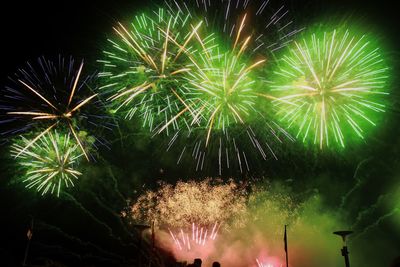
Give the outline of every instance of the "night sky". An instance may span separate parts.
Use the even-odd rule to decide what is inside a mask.
[[[105,136],[110,142],[110,147],[101,147],[98,152],[102,156],[94,163],[85,165],[85,174],[77,185],[59,198],[52,196],[43,197],[15,181],[15,165],[9,154],[8,137],[4,137],[0,147],[0,230],[0,266],[21,266],[26,244],[26,234],[30,221],[34,217],[34,227],[29,259],[31,266],[136,266],[150,255],[157,261],[162,258],[170,260],[168,253],[154,253],[146,244],[142,244],[143,254],[137,252],[140,245],[137,233],[119,213],[126,208],[127,200],[133,200],[146,188],[154,188],[159,180],[171,183],[181,180],[196,179],[219,176],[217,170],[210,168],[197,172],[186,163],[176,165],[177,152],[166,153],[163,147],[167,141],[160,137],[151,138],[149,134],[141,133],[139,123],[132,121],[119,124],[119,131],[134,133],[120,141],[116,132],[106,132]],[[390,105],[381,124],[373,130],[371,137],[363,143],[344,153],[322,152],[310,149],[304,149],[301,142],[284,147],[279,160],[255,163],[255,168],[243,174],[233,171],[224,173],[223,177],[256,184],[267,180],[282,184],[296,195],[305,195],[317,192],[323,200],[323,210],[343,218],[345,228],[362,217],[354,231],[360,233],[367,229],[360,237],[349,244],[355,266],[376,267],[388,267],[395,258],[400,256],[400,213],[398,204],[400,200],[400,95],[397,91],[400,83],[398,76],[399,70],[400,28],[397,9],[392,1],[332,0],[291,0],[285,5],[291,11],[293,20],[299,28],[332,17],[354,18],[379,34],[387,52],[392,75]],[[33,60],[40,56],[71,55],[78,59],[84,59],[88,69],[95,71],[98,66],[96,62],[115,23],[120,20],[124,21],[138,12],[160,2],[143,0],[95,1],[73,1],[62,2],[32,1],[3,3],[1,20],[2,30],[2,63],[1,88],[7,83],[7,77],[28,60]],[[328,233],[326,238],[337,238]],[[336,257],[340,257],[339,244]],[[44,265],[52,261],[55,265]]]

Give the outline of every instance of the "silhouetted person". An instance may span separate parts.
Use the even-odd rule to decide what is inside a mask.
[[[391,267],[400,267],[400,256],[396,258],[395,258],[390,266]]]
[[[218,262],[213,262],[212,267],[221,267],[220,263]]]
[[[202,260],[200,258],[196,258],[194,261],[194,266],[197,267],[201,267],[202,263]]]

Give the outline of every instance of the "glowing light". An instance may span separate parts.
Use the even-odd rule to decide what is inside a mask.
[[[22,181],[25,183],[27,188],[34,188],[43,195],[47,193],[51,194],[56,193],[58,197],[63,187],[70,187],[74,186],[74,182],[82,173],[77,170],[82,154],[78,144],[71,139],[69,133],[65,134],[60,134],[56,131],[48,131],[34,142],[24,137],[12,145],[11,154],[18,158],[18,163],[24,174]]]
[[[92,116],[81,111],[87,108],[88,103],[93,102],[97,94],[92,92],[89,96],[84,96],[83,88],[88,89],[87,82],[91,77],[87,77],[81,80],[83,66],[83,62],[80,63],[78,70],[75,70],[75,62],[71,57],[69,60],[59,57],[58,61],[51,61],[44,58],[39,58],[36,65],[30,63],[26,69],[20,69],[12,79],[14,83],[13,86],[6,87],[5,93],[2,97],[0,106],[3,112],[5,112],[4,121],[9,124],[13,124],[17,125],[14,129],[7,132],[13,134],[23,132],[30,128],[41,129],[40,133],[34,138],[17,154],[15,156],[19,156],[27,150],[51,130],[55,128],[69,129],[87,160],[89,160],[89,156],[79,135],[79,128],[84,121],[89,121]]]
[[[202,53],[201,48],[197,41],[201,37],[198,33],[203,21],[193,19],[189,12],[165,10],[161,8],[156,12],[135,16],[129,27],[119,23],[114,29],[117,38],[109,39],[110,48],[104,51],[105,60],[98,60],[104,67],[104,71],[98,74],[102,81],[101,92],[107,95],[112,112],[124,114],[124,118],[131,119],[136,113],[143,119],[143,126],[147,126],[151,131],[155,130],[159,132],[179,129],[178,119],[186,120],[185,116],[191,105],[183,77],[198,67],[195,63],[196,53]]]
[[[273,143],[280,143],[287,138],[292,139],[288,133],[274,121],[269,114],[262,114],[261,109],[257,104],[260,92],[257,83],[258,72],[267,60],[261,59],[253,60],[247,54],[253,36],[245,36],[245,27],[247,15],[241,17],[241,25],[236,33],[232,47],[226,50],[222,48],[224,46],[206,44],[201,46],[207,48],[194,64],[201,66],[186,74],[187,86],[192,96],[191,105],[187,105],[181,112],[190,112],[192,120],[186,124],[186,128],[173,136],[169,144],[168,150],[175,142],[179,142],[178,134],[188,137],[191,141],[186,141],[178,160],[186,153],[190,154],[196,161],[196,170],[202,170],[205,161],[218,162],[219,175],[225,169],[238,167],[241,173],[250,169],[249,162],[253,161],[252,153],[265,159],[270,158],[277,158],[273,148]],[[174,121],[174,116],[166,125]],[[203,45],[203,40],[197,40]]]
[[[257,259],[256,258],[257,266],[260,267],[275,267],[271,264],[268,264],[262,263]]]
[[[327,31],[319,29],[297,41],[286,51],[275,73],[276,79],[271,87],[276,98],[274,101],[279,109],[277,116],[287,123],[288,127],[296,133],[296,137],[304,142],[308,142],[318,145],[320,149],[336,144],[340,147],[345,147],[346,141],[353,139],[364,139],[369,128],[376,125],[379,121],[379,114],[385,112],[385,106],[384,101],[387,90],[388,69],[383,58],[382,53],[372,37],[365,35],[359,35],[347,28],[339,28]]]
[[[213,229],[216,224],[217,229],[211,230],[211,233],[216,233],[220,226],[229,227],[234,216],[236,225],[241,223],[240,218],[243,214],[245,207],[245,203],[244,190],[237,184],[232,181],[225,184],[207,179],[199,182],[194,181],[184,182],[180,181],[174,186],[162,183],[157,191],[148,191],[139,197],[137,201],[131,206],[131,216],[134,221],[143,222],[150,222],[154,221],[160,227],[164,227],[170,229],[186,229],[187,226],[194,224],[200,227]]]
[[[169,229],[170,235],[174,243],[179,250],[185,250],[189,251],[193,249],[194,250],[198,250],[205,246],[210,242],[214,241],[216,239],[220,225],[216,222],[212,228],[208,229],[207,227],[203,227],[192,223],[192,227],[191,231],[186,231],[181,228],[175,233]]]

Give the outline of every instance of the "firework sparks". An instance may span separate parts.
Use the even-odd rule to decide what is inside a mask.
[[[174,186],[167,184],[161,184],[161,187],[156,191],[149,191],[139,197],[135,204],[131,208],[131,216],[133,220],[141,222],[155,221],[161,227],[172,229],[184,229],[193,223],[204,228],[209,228],[213,229],[215,225],[218,228],[207,232],[215,234],[222,223],[225,228],[229,226],[230,220],[234,217],[237,219],[235,224],[240,224],[239,218],[245,210],[245,202],[244,191],[237,184],[232,181],[226,184],[218,183],[215,181],[211,182],[211,178],[200,182],[191,181],[187,182],[179,182]]]
[[[257,83],[257,73],[267,60],[263,59],[253,60],[246,54],[252,41],[252,36],[245,36],[245,28],[247,17],[246,13],[241,19],[239,28],[233,39],[231,48],[227,50],[208,44],[206,51],[197,62],[201,67],[187,73],[188,87],[192,92],[194,101],[190,107],[192,119],[187,128],[182,134],[196,140],[184,146],[178,160],[178,164],[184,153],[190,153],[196,161],[196,170],[203,169],[205,158],[219,164],[219,173],[221,176],[223,170],[235,165],[239,167],[241,174],[245,169],[250,170],[249,157],[255,150],[265,160],[269,157],[277,159],[272,143],[281,143],[284,138],[292,139],[287,132],[270,118],[261,113],[258,105],[259,95]],[[178,133],[171,138],[168,149],[178,140]],[[257,128],[263,128],[262,134],[258,133]],[[217,160],[213,160],[215,155],[219,156]],[[197,127],[191,128],[194,124]],[[175,119],[174,117],[168,124]]]
[[[72,141],[76,140],[70,138],[70,133],[64,134],[60,134],[56,131],[49,131],[42,135],[34,142],[24,137],[19,141],[12,145],[11,154],[18,157],[18,162],[24,172],[25,177],[23,180],[27,188],[34,188],[43,195],[47,193],[56,193],[58,197],[63,187],[69,187],[74,186],[74,182],[82,173],[76,169],[83,155],[79,149],[79,145]]]
[[[131,119],[137,113],[142,119],[142,124],[155,134],[174,132],[168,146],[168,150],[183,138],[186,139],[184,147],[178,146],[181,150],[178,164],[185,153],[190,153],[196,162],[196,170],[202,170],[205,160],[215,162],[214,157],[218,154],[219,174],[224,169],[239,167],[241,173],[250,169],[249,162],[253,161],[251,155],[255,149],[264,160],[277,157],[273,149],[274,143],[280,143],[287,137],[291,139],[290,135],[268,116],[264,115],[256,105],[260,94],[257,90],[257,71],[267,60],[263,58],[251,58],[262,49],[268,55],[288,44],[296,31],[286,32],[290,27],[292,21],[287,22],[288,13],[283,6],[273,11],[264,0],[255,10],[256,3],[237,1],[236,7],[229,1],[223,1],[215,6],[207,1],[196,2],[197,6],[189,7],[187,3],[179,4],[175,1],[165,1],[167,8],[151,13],[144,13],[135,17],[128,27],[120,23],[114,28],[117,38],[110,40],[110,48],[104,51],[105,59],[99,61],[105,68],[99,75],[104,83],[99,89],[109,98],[111,112],[123,114],[125,118]],[[251,22],[249,18],[257,17],[257,25],[266,25],[258,32],[247,33]],[[212,32],[222,28],[229,42],[220,41]],[[265,127],[258,134],[256,128]],[[208,35],[204,35],[203,29],[208,30]],[[245,138],[248,142],[237,142]],[[278,40],[274,43],[269,42],[274,39]],[[227,49],[223,43],[229,44]]]
[[[386,66],[379,48],[374,45],[374,41],[365,35],[360,36],[347,29],[339,28],[331,31],[316,31],[312,34],[294,43],[283,57],[279,68],[275,72],[277,80],[271,88],[278,98],[274,101],[279,109],[278,116],[288,123],[288,127],[296,131],[296,137],[301,139],[305,142],[310,141],[321,149],[330,146],[335,143],[344,148],[347,140],[354,137],[364,139],[368,127],[375,126],[378,121],[377,114],[385,112],[384,95],[389,94],[385,91],[388,75]]]
[[[173,251],[176,257],[182,260],[188,260],[198,257],[205,259],[214,251],[217,240],[220,233],[237,226],[242,227],[245,221],[246,197],[245,189],[232,181],[225,183],[216,180],[207,179],[200,182],[193,181],[185,182],[179,182],[174,186],[167,184],[161,184],[160,188],[156,191],[148,191],[139,197],[135,203],[130,207],[130,217],[135,223],[150,222],[154,222],[158,230],[160,238],[166,240],[160,242]]]
[[[15,130],[9,131],[13,134],[25,131],[30,128],[43,129],[38,135],[29,142],[14,156],[19,157],[45,135],[54,128],[68,128],[73,137],[76,141],[87,160],[89,160],[88,154],[80,137],[78,125],[90,116],[82,115],[81,110],[87,108],[87,104],[93,101],[97,94],[92,94],[86,97],[77,96],[78,92],[82,93],[82,88],[87,86],[88,77],[81,79],[83,66],[83,61],[76,71],[74,61],[71,57],[69,60],[59,57],[58,61],[53,62],[40,57],[35,65],[28,63],[28,68],[19,70],[13,79],[14,87],[7,87],[4,95],[1,101],[1,110],[7,114],[3,116],[5,122],[18,124]]]
[[[216,222],[212,228],[210,229],[192,223],[191,233],[184,231],[182,227],[178,232],[174,233],[169,229],[170,235],[174,243],[179,250],[185,250],[189,251],[197,248],[194,246],[205,246],[209,244],[207,243],[216,239],[220,225]]]
[[[266,60],[260,60],[248,65],[240,62],[242,54],[246,49],[250,37],[247,37],[242,43],[238,44],[241,31],[238,31],[234,47],[231,52],[213,55],[204,58],[203,68],[201,72],[195,72],[189,73],[190,84],[199,95],[199,104],[197,108],[194,108],[194,116],[192,124],[204,118],[206,131],[205,146],[207,147],[210,140],[211,133],[213,129],[222,129],[223,132],[230,124],[235,123],[244,124],[246,120],[254,110],[255,100],[257,97],[254,93],[254,89],[255,79],[251,77],[251,70],[261,65]],[[245,16],[243,22],[245,21]]]
[[[282,267],[283,265],[281,264],[277,265],[270,263],[266,263],[262,261],[257,258],[256,260],[257,266],[258,267]]]
[[[185,13],[181,11],[176,12],[160,8],[157,12],[136,16],[128,28],[120,23],[114,29],[118,38],[108,40],[111,45],[110,49],[104,51],[105,59],[98,61],[104,65],[104,71],[99,74],[104,83],[100,88],[108,97],[113,112],[122,112],[126,118],[132,118],[137,112],[143,118],[143,126],[148,126],[152,132],[155,128],[160,131],[179,128],[178,118],[184,118],[191,105],[190,100],[186,99],[188,94],[183,76],[199,66],[194,65],[197,48],[201,51],[197,41],[201,37],[198,33],[202,24],[201,20],[194,20],[189,12]]]
[[[265,53],[265,52],[272,53],[284,47],[290,43],[295,35],[303,29],[293,29],[293,21],[291,20],[289,10],[282,4],[279,1],[269,0],[260,1],[256,0],[229,0],[213,1],[203,0],[189,1],[179,5],[178,1],[173,1],[165,0],[166,4],[170,10],[191,10],[192,13],[204,18],[204,25],[211,31],[218,32],[222,32],[225,37],[223,40],[236,46],[242,36],[249,36],[246,32],[250,29],[249,24],[254,34],[251,42],[248,43],[248,53],[252,54],[260,52]],[[244,15],[247,14],[247,19],[243,20]],[[240,35],[236,35],[239,31]]]

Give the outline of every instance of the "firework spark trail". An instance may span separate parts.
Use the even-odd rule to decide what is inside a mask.
[[[40,225],[41,228],[40,231],[46,231],[44,230],[50,231],[57,234],[73,243],[77,244],[85,248],[95,249],[97,251],[102,254],[104,255],[102,256],[96,255],[97,258],[110,260],[111,259],[116,259],[121,260],[122,258],[123,257],[112,252],[106,250],[91,242],[81,240],[79,237],[71,235],[62,230],[61,228],[51,224],[45,222],[39,221],[40,222],[36,222]],[[71,254],[75,254],[72,250],[64,247],[64,252],[66,248]],[[58,250],[60,248],[60,244],[56,244],[58,245],[54,245]],[[77,257],[79,257],[82,255],[77,254],[76,253]],[[53,246],[49,245],[45,244],[48,246]],[[39,243],[41,242],[35,241]]]
[[[74,182],[82,173],[75,168],[79,164],[80,158],[83,154],[79,152],[78,145],[73,142],[70,138],[70,134],[60,134],[56,131],[53,132],[49,132],[42,136],[32,144],[30,140],[23,137],[21,141],[14,144],[11,149],[11,154],[14,156],[18,155],[18,162],[24,172],[23,182],[27,184],[26,188],[34,188],[43,195],[47,193],[56,193],[58,197],[63,186],[67,187],[74,186]],[[30,144],[27,149],[27,144]]]
[[[293,22],[290,17],[289,12],[284,5],[277,5],[272,1],[268,0],[264,1],[240,0],[225,0],[219,1],[197,0],[191,5],[185,2],[183,6],[178,4],[177,1],[170,1],[166,0],[166,5],[172,10],[176,8],[181,9],[188,9],[188,4],[193,14],[200,14],[204,19],[206,26],[213,31],[223,32],[226,37],[229,41],[235,40],[235,33],[241,32],[246,25],[243,20],[238,22],[238,19],[248,12],[251,19],[250,23],[255,30],[254,41],[249,45],[250,53],[263,52],[273,52],[283,48],[290,43],[295,35],[303,29],[293,29]]]
[[[245,55],[252,40],[251,36],[244,36],[247,14],[241,17],[240,26],[235,34],[233,47],[226,51],[218,46],[208,45],[207,53],[201,57],[200,63],[203,67],[187,73],[188,84],[196,94],[198,100],[188,107],[194,115],[191,125],[197,123],[198,127],[188,132],[187,136],[195,138],[194,144],[186,145],[182,148],[178,162],[180,161],[184,152],[190,153],[196,162],[196,170],[203,170],[205,158],[218,154],[218,167],[220,175],[225,167],[229,169],[231,165],[230,159],[235,160],[241,172],[245,170],[249,171],[248,154],[252,153],[252,149],[259,152],[263,159],[267,159],[266,153],[270,154],[273,158],[277,159],[270,140],[259,140],[250,124],[257,118],[266,118],[258,115],[256,104],[258,94],[255,89],[256,85],[256,79],[253,72],[261,67],[266,60],[262,59],[251,62]],[[285,130],[274,123],[268,123],[268,119],[261,123],[266,125],[265,131],[273,133],[268,138],[276,139],[281,142],[279,135],[289,136]],[[243,137],[237,136],[235,132],[247,132],[249,146],[236,142]],[[210,146],[210,142],[218,142],[219,146],[216,153]],[[169,148],[179,139],[175,134],[170,141]],[[166,125],[175,120],[173,117]]]
[[[80,202],[72,195],[68,193],[64,192],[64,196],[66,196],[68,201],[69,201],[75,205],[81,210],[93,221],[99,225],[107,231],[108,235],[109,236],[118,241],[121,245],[124,245],[119,237],[114,235],[114,232],[112,228],[99,218],[95,216],[92,212],[85,208],[85,206]],[[106,205],[103,203],[100,205],[108,211],[111,211],[112,209],[108,207],[106,209]],[[94,199],[100,204],[99,200],[96,196]],[[116,215],[114,214],[116,213],[112,212],[110,213]],[[95,196],[94,194],[91,195]]]
[[[143,126],[147,126],[152,131],[160,133],[164,131],[168,134],[171,129],[176,130],[181,127],[178,119],[187,122],[186,113],[190,112],[191,101],[182,76],[192,72],[194,68],[198,68],[195,63],[196,54],[201,52],[197,52],[197,39],[201,39],[198,33],[202,24],[201,20],[192,18],[190,12],[182,12],[182,10],[167,10],[160,8],[157,12],[136,16],[128,28],[120,23],[114,29],[118,38],[110,40],[110,48],[104,52],[105,59],[98,61],[104,65],[104,71],[99,74],[103,81],[100,91],[108,97],[113,112],[124,113],[126,118],[130,119],[138,112],[143,121]]]
[[[108,236],[115,242],[125,249],[132,250],[132,249],[136,250],[140,249],[137,243],[137,236],[133,235],[131,231],[126,227],[128,226],[121,221],[121,217],[114,210],[101,200],[90,190],[85,196],[89,195],[93,197],[94,201],[99,204],[102,209],[101,215],[109,214],[117,220],[117,224],[110,225],[110,221],[104,220],[97,214],[85,207],[81,201],[71,194],[64,192],[63,195],[69,201],[78,207],[93,223],[93,225],[96,225],[102,228],[102,231],[106,231]],[[92,245],[99,251],[103,253],[107,253],[109,255],[114,255],[117,257],[123,257],[122,255],[116,254],[116,252],[94,244],[90,242],[85,242],[74,236],[71,236],[65,233],[69,238],[75,239],[81,244],[87,246]],[[140,251],[143,257],[150,259],[149,257],[152,257],[152,261],[157,261],[161,259],[157,258],[154,258],[157,253],[147,251],[142,247]],[[130,239],[122,239],[121,237],[126,235]],[[152,253],[151,256],[148,255]],[[61,229],[57,228],[61,231]],[[116,230],[120,229],[120,231]]]
[[[400,207],[395,207],[395,208],[390,211],[391,212],[386,213],[378,218],[376,221],[369,225],[364,228],[364,230],[358,233],[352,237],[352,241],[353,241],[359,238],[374,228],[379,226],[381,222],[400,212]]]
[[[224,28],[229,24],[231,48],[226,49],[212,32],[220,26],[220,22],[214,21],[215,25],[209,25],[207,18],[216,14],[204,14],[201,5],[207,10],[210,3],[204,2],[193,9],[186,3],[179,4],[175,1],[166,1],[166,9],[159,8],[156,12],[136,16],[128,28],[120,23],[114,29],[118,38],[110,40],[110,48],[104,51],[105,59],[98,61],[104,65],[104,71],[99,74],[104,82],[100,89],[108,98],[113,112],[124,113],[127,119],[138,113],[142,118],[142,125],[147,127],[155,134],[165,133],[169,136],[172,130],[172,137],[168,145],[168,150],[183,137],[194,140],[186,142],[180,152],[179,163],[185,153],[192,153],[197,170],[202,170],[205,164],[215,156],[215,149],[211,148],[211,143],[219,141],[218,158],[220,175],[225,167],[238,166],[241,172],[250,168],[252,149],[259,152],[265,161],[268,153],[273,158],[277,158],[270,140],[258,140],[258,134],[249,135],[252,146],[244,145],[236,141],[242,138],[237,132],[254,132],[248,121],[257,117],[255,103],[259,95],[254,93],[256,76],[252,73],[264,63],[266,59],[249,60],[247,56],[264,46],[264,40],[268,41],[272,38],[263,38],[263,33],[254,37],[246,32],[250,26],[247,4],[245,2],[239,12],[225,17]],[[294,33],[282,36],[285,28],[292,23],[281,24],[287,17],[288,13],[283,6],[272,12],[265,1],[257,9],[256,16],[265,26],[264,31],[280,32],[280,41],[288,44]],[[287,132],[283,130],[281,134],[282,127],[275,127],[276,123],[270,122],[268,118],[265,122],[267,126],[268,139],[275,138],[281,143],[281,136],[287,136]],[[219,8],[213,8],[217,13],[225,9],[227,13],[234,13],[230,1],[225,1]],[[264,49],[271,51],[283,47],[281,42],[275,42]],[[227,21],[231,16],[235,17],[234,21]],[[205,36],[203,29],[211,33]],[[234,160],[236,164],[231,164],[228,160]],[[236,26],[236,18],[240,19]],[[249,147],[250,151],[246,151],[245,147]]]
[[[127,243],[124,242],[120,237],[116,235],[115,229],[110,226],[104,221],[103,221],[92,212],[86,208],[85,208],[83,204],[76,199],[73,195],[66,193],[63,194],[68,197],[70,201],[74,204],[87,215],[90,219],[108,232],[108,236],[112,238],[114,242],[117,241],[121,246],[125,248],[139,250],[138,246],[134,239]],[[133,236],[122,222],[119,221],[120,217],[115,214],[112,209],[107,207],[104,203],[101,202],[101,206],[106,209],[107,212],[111,212],[112,215],[117,218],[120,223],[119,226],[121,226],[123,233],[127,235],[132,238]],[[95,246],[98,250],[103,251],[109,254],[114,255],[121,257],[115,253],[98,246]],[[143,248],[139,252],[145,257],[149,257]],[[95,196],[95,200],[100,204],[99,199]],[[89,242],[84,242],[87,243],[92,244]]]
[[[277,116],[287,123],[289,128],[295,129],[297,138],[301,138],[303,142],[309,140],[321,149],[335,143],[344,148],[346,141],[353,135],[357,138],[364,139],[367,126],[375,126],[378,120],[375,118],[377,114],[385,112],[384,97],[387,93],[386,86],[388,68],[383,60],[381,52],[367,36],[358,36],[347,29],[339,28],[332,31],[323,31],[319,30],[294,43],[283,57],[281,63],[275,72],[276,80],[272,86],[272,92],[276,94],[277,100],[274,101],[279,109]]]
[[[88,104],[93,102],[97,95],[92,93],[88,96],[82,97],[82,90],[89,88],[87,83],[91,78],[89,75],[82,78],[83,60],[80,64],[78,70],[75,69],[75,63],[73,59],[65,59],[60,56],[57,61],[51,61],[44,58],[39,58],[36,64],[27,63],[27,68],[19,70],[11,80],[14,85],[7,86],[5,92],[0,101],[0,109],[5,112],[4,119],[7,123],[13,123],[19,125],[13,130],[7,132],[12,133],[20,133],[32,128],[39,129],[44,129],[29,143],[27,143],[24,149],[20,150],[21,153],[14,156],[18,157],[28,149],[45,134],[53,128],[68,128],[74,137],[86,159],[89,160],[89,156],[83,140],[79,135],[79,129],[82,120],[88,123],[95,117],[81,112],[88,109]],[[107,123],[103,122],[106,128]]]
[[[216,239],[220,225],[217,221],[212,228],[208,229],[207,227],[203,227],[194,223],[192,225],[191,233],[184,231],[182,227],[178,232],[175,233],[169,229],[169,233],[172,239],[179,250],[185,250],[189,251],[193,249],[198,249],[199,246],[205,246],[209,244],[207,243],[213,241]],[[209,229],[211,233],[209,235]]]
[[[97,204],[104,210],[108,213],[112,215],[115,219],[118,219],[118,226],[120,226],[124,233],[130,236],[131,236],[131,232],[128,229],[125,224],[124,225],[121,219],[121,216],[117,216],[120,214],[116,214],[112,207],[108,206],[105,202],[106,201],[102,200],[92,192],[90,192],[91,195]],[[119,238],[114,234],[111,235],[117,239]],[[110,227],[110,229],[113,229],[111,226]],[[113,233],[115,232],[114,230]]]
[[[278,265],[276,265],[268,263],[264,263],[260,260],[258,258],[256,259],[257,267],[278,267]],[[284,265],[280,264],[279,267],[281,267]]]
[[[112,166],[107,166],[107,169],[109,176],[111,179],[113,183],[113,187],[114,191],[118,197],[119,197],[121,201],[125,201],[125,198],[121,192],[118,187],[118,183],[113,171],[111,167]]]
[[[118,262],[127,259],[126,255],[122,255],[117,252],[98,244],[95,244],[91,241],[83,240],[79,237],[72,235],[67,231],[59,226],[52,225],[44,222],[39,223],[44,226],[40,231],[50,230],[48,231],[53,231],[59,234],[63,237],[71,241],[76,247],[76,243],[77,244],[85,248],[95,249],[101,256],[97,254],[91,256],[103,259],[107,259],[107,261],[112,259]],[[97,225],[107,232],[109,232],[108,236],[112,238],[113,242],[115,242],[125,249],[132,250],[138,250],[137,243],[134,238],[127,242],[124,242],[121,236],[115,236],[115,227],[112,232],[110,227],[106,221],[102,221],[100,217],[96,217],[93,213],[86,208],[73,196],[64,192],[63,196],[66,196],[71,203],[75,204],[78,208],[80,210],[93,222],[93,226]],[[132,239],[132,235],[126,228],[124,224],[119,225],[123,228],[123,233],[128,235]],[[148,257],[150,256],[143,250],[141,252],[143,256]],[[114,212],[110,212],[117,218],[120,218]],[[112,211],[106,208],[107,212]],[[157,261],[161,259],[157,258],[154,260]],[[152,253],[153,258],[156,254]],[[72,251],[71,249],[67,248],[68,250]]]
[[[283,235],[282,222],[291,224],[290,232],[292,252],[292,261],[307,266],[323,266],[326,261],[336,264],[340,264],[341,258],[336,257],[337,245],[335,238],[326,239],[326,233],[340,225],[338,218],[329,212],[325,214],[321,198],[315,193],[311,196],[303,196],[300,202],[297,194],[289,193],[282,184],[256,184],[246,196],[244,216],[237,214],[227,220],[218,220],[218,224],[222,223],[218,231],[214,223],[200,223],[194,220],[191,211],[195,210],[201,211],[201,208],[193,209],[197,202],[188,204],[187,202],[194,199],[190,193],[187,198],[180,194],[183,201],[171,204],[171,212],[166,211],[171,220],[171,226],[168,220],[159,223],[158,244],[172,253],[177,259],[191,261],[197,257],[202,258],[204,264],[209,267],[216,258],[224,265],[231,266],[258,266],[255,259],[265,266],[280,267],[284,260],[282,239]],[[147,222],[156,217],[145,213],[155,205],[144,204],[142,200],[140,205],[134,204],[136,212],[144,214],[143,220],[137,216],[133,218],[135,223]],[[164,202],[161,208],[169,206],[168,199],[175,199],[172,194],[161,196],[155,193],[150,199],[155,199],[159,202]],[[214,241],[210,240],[213,231],[218,233]],[[203,207],[211,206],[212,201],[201,205]],[[231,219],[240,220],[238,224],[232,223]],[[189,204],[190,211],[179,212],[186,209]],[[319,244],[317,248],[312,245],[316,242]],[[197,194],[202,194],[203,190],[199,190]],[[184,217],[180,215],[185,213],[188,217]],[[230,206],[222,210],[230,210]],[[309,240],[315,240],[311,244]]]
[[[372,157],[368,157],[370,158],[367,158],[358,163],[358,164],[354,173],[353,178],[356,182],[352,188],[342,197],[342,200],[339,208],[342,210],[343,210],[344,206],[351,195],[354,192],[361,186],[363,182],[358,176],[359,171],[362,167],[364,165],[370,161],[371,159],[372,161]]]
[[[359,211],[355,220],[352,226],[351,225],[352,229],[361,229],[359,232],[358,230],[355,236],[354,234],[354,239],[358,239],[358,238],[374,228],[379,226],[381,222],[395,215],[400,212],[400,206],[398,201],[399,191],[395,189],[394,190],[385,194],[379,195],[376,201],[367,208]],[[383,209],[382,215],[378,214],[374,215],[374,213],[378,212]],[[374,218],[375,221],[373,222],[368,221],[369,218]],[[364,222],[364,225],[360,225]]]
[[[389,194],[384,194],[386,195],[380,195],[374,204],[371,205],[366,209],[359,211],[356,218],[353,223],[350,229],[356,229],[357,226],[365,219],[378,209],[385,199],[385,197]]]

